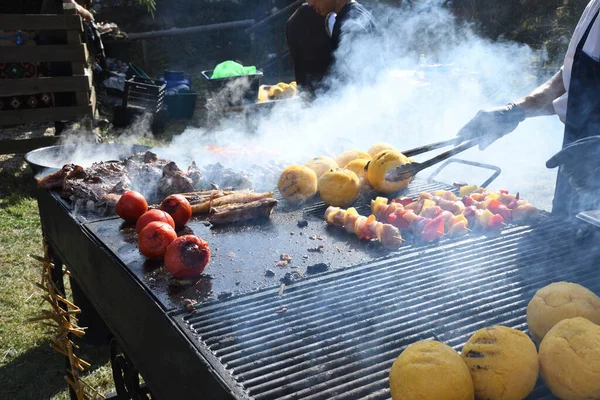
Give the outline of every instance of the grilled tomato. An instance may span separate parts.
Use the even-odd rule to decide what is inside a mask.
[[[192,214],[191,206],[189,202],[183,195],[178,194],[174,194],[165,198],[161,204],[160,209],[170,214],[174,221],[177,228],[183,227],[191,218]]]
[[[165,266],[176,278],[192,278],[201,274],[204,270],[210,259],[210,251],[208,243],[200,238],[193,235],[186,235],[178,238],[171,243],[166,250],[165,259]]]
[[[141,253],[149,259],[161,259],[164,257],[167,247],[178,237],[172,226],[164,222],[155,221],[150,223],[138,234],[138,246]]]
[[[175,223],[171,215],[164,211],[156,209],[152,209],[144,213],[138,220],[136,224],[136,230],[139,234],[143,228],[151,222],[157,221],[164,222],[168,223],[171,227],[175,228]]]
[[[137,192],[133,191],[126,191],[119,200],[116,205],[116,213],[122,218],[127,221],[134,222],[138,220],[148,209],[148,205],[146,200],[143,195]]]

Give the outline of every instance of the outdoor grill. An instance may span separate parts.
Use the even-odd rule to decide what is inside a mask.
[[[600,279],[595,231],[583,236],[580,229],[588,224],[557,220],[543,213],[528,225],[509,226],[493,239],[473,234],[457,240],[445,239],[433,244],[410,242],[394,253],[328,225],[321,219],[326,206],[317,203],[298,211],[279,206],[269,222],[212,229],[196,218],[185,228],[209,241],[213,255],[210,266],[200,280],[178,281],[170,276],[161,262],[148,261],[137,251],[135,231],[118,218],[85,219],[73,213],[69,204],[55,193],[39,190],[38,199],[44,234],[58,261],[64,262],[127,356],[143,377],[153,397],[162,399],[225,398],[272,399],[389,399],[388,374],[393,361],[407,345],[422,339],[437,339],[459,350],[475,330],[492,325],[503,325],[526,331],[525,309],[536,290],[552,282],[570,280],[600,294]],[[415,198],[421,191],[449,190],[453,187],[439,182],[414,180],[403,195]],[[554,398],[540,380],[530,399]],[[283,252],[293,257],[289,266],[282,268],[275,264]],[[184,298],[198,300],[193,312],[183,306]],[[323,252],[307,252],[307,248],[323,245]],[[303,218],[309,222],[307,228],[299,228],[296,223]]]

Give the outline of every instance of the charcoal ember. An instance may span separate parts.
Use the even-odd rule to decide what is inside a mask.
[[[268,277],[273,277],[275,276],[275,272],[273,270],[269,269],[268,268],[265,272],[265,276]]]
[[[312,274],[321,273],[327,271],[330,267],[326,264],[322,263],[318,263],[318,264],[311,265],[307,267],[307,274]]]

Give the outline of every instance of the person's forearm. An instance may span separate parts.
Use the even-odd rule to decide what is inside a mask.
[[[553,77],[530,93],[514,102],[514,104],[521,106],[525,111],[525,118],[548,115],[554,115],[553,101],[563,95],[566,91],[564,87],[562,76],[562,70],[559,70]]]

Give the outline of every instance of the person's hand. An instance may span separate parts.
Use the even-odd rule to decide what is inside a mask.
[[[600,191],[600,136],[593,136],[587,138],[581,139],[566,146],[547,161],[546,164],[547,168],[551,168],[560,167],[560,173],[569,178],[569,182],[574,189],[580,194]]]
[[[94,20],[93,15],[86,9],[78,4],[76,6],[76,11],[78,15],[80,15],[83,20],[83,21],[88,22]]]
[[[479,147],[482,151],[496,140],[513,131],[525,118],[525,110],[520,106],[511,103],[504,106],[496,107],[479,111],[472,120],[467,123],[456,135],[466,140],[475,139],[479,140]]]

